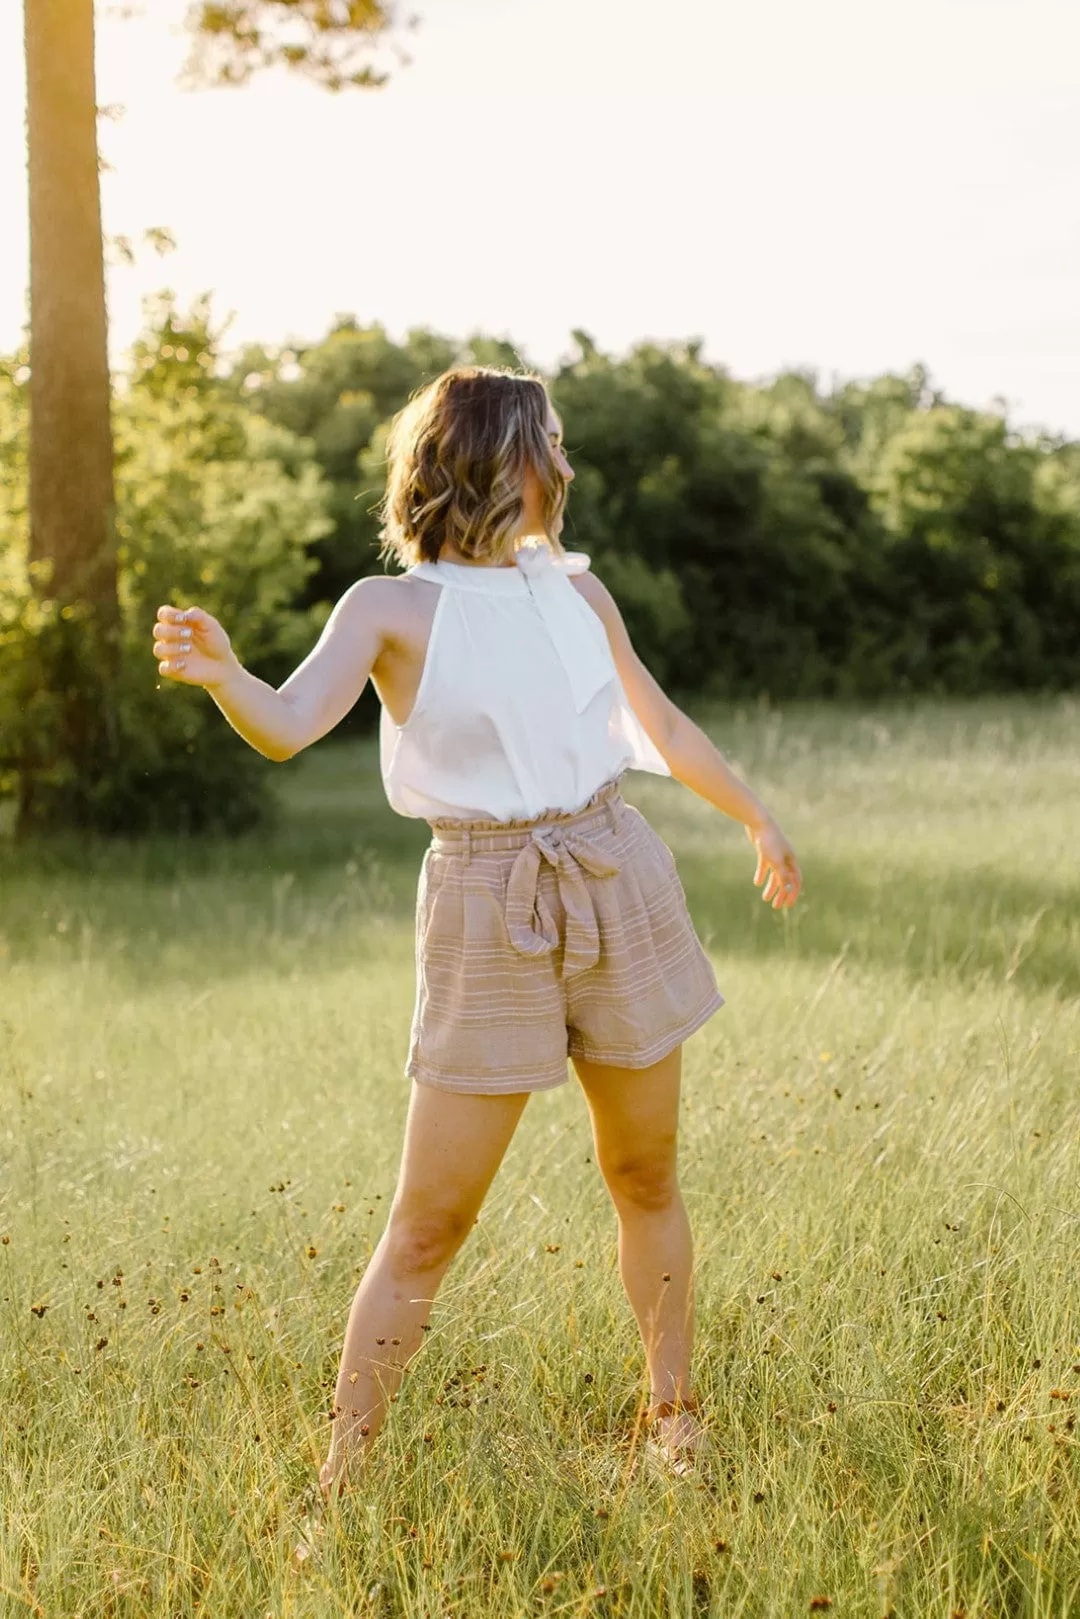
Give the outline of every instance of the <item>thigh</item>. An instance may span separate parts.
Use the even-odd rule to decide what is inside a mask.
[[[396,1216],[446,1214],[471,1223],[478,1213],[527,1102],[529,1093],[490,1095],[444,1091],[413,1081],[393,1211]]]
[[[676,1158],[679,1104],[681,1091],[682,1049],[681,1043],[651,1067],[630,1069],[592,1063],[575,1055],[572,1059],[589,1108],[598,1165],[605,1177],[619,1178],[673,1170]]]
[[[511,1095],[556,1087],[568,1083],[565,1000],[552,955],[523,956],[510,943],[505,916],[508,879],[516,853],[476,853],[467,864],[458,855],[428,852],[422,877],[417,918],[417,992],[405,1075],[430,1087],[462,1092]]]
[[[662,1058],[696,1031],[724,1002],[708,957],[694,929],[670,849],[638,810],[624,805],[611,851],[620,868],[616,875],[588,880],[597,920],[600,946],[597,963],[566,980],[568,1055],[612,1068],[653,1070]]]

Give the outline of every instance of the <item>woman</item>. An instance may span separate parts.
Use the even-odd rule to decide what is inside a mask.
[[[675,1170],[682,1041],[724,1003],[692,924],[670,850],[618,788],[625,768],[671,775],[744,826],[758,856],[754,880],[775,910],[792,907],[802,886],[797,859],[777,824],[699,729],[665,694],[635,655],[617,606],[582,554],[564,553],[559,537],[571,472],[558,420],[540,378],[489,367],[457,367],[418,391],[395,419],[389,437],[381,548],[408,571],[358,580],[337,603],[315,648],[277,691],[242,668],[221,625],[202,608],[159,607],[153,649],[163,676],[206,687],[232,727],[269,760],[286,760],[330,731],[354,705],[370,676],[381,702],[380,765],[389,803],[400,814],[427,818],[433,833],[420,874],[416,923],[417,993],[405,1073],[412,1085],[399,1177],[387,1224],[352,1302],[337,1381],[333,1435],[319,1481],[325,1496],[357,1474],[425,1329],[439,1284],[473,1224],[531,1092],[567,1082],[570,1058],[590,1109],[596,1157],[617,1213],[620,1274],[643,1339],[652,1399],[645,1416],[655,1449],[675,1467],[686,1468],[704,1434],[689,1375],[693,1333],[692,1242]]]

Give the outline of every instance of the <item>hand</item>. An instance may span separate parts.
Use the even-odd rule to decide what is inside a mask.
[[[770,819],[755,826],[746,826],[745,830],[758,855],[757,866],[753,880],[755,885],[760,885],[768,870],[768,880],[761,896],[764,902],[772,901],[773,910],[791,909],[801,892],[802,876],[795,854],[775,822]]]
[[[159,660],[159,672],[177,682],[208,687],[221,684],[238,664],[227,633],[216,619],[200,607],[194,606],[183,609],[165,605],[158,608],[154,631],[153,653]]]

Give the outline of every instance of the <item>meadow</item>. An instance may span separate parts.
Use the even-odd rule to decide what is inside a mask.
[[[695,716],[778,817],[804,868],[804,894],[790,915],[762,904],[743,830],[672,780],[630,774],[624,790],[670,844],[727,1005],[685,1045],[680,1172],[698,1257],[695,1385],[710,1419],[712,1449],[694,1477],[665,1475],[642,1460],[643,1354],[616,1270],[614,1213],[598,1173],[578,1083],[533,1097],[474,1230],[451,1268],[362,1488],[318,1516],[315,1485],[348,1306],[391,1199],[410,1082],[402,1076],[413,998],[413,904],[427,826],[393,816],[382,798],[374,739],[328,741],[273,771],[282,817],[274,830],[233,841],[0,844],[0,1614],[59,1619],[266,1619],[784,1616],[827,1611],[842,1619],[1071,1619],[1080,1609],[1080,1271],[1077,1266],[1080,1014],[1080,698],[877,705],[717,706]]]

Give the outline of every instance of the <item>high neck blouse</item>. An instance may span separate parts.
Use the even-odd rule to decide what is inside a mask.
[[[400,815],[429,819],[533,819],[549,812],[574,812],[605,782],[630,767],[668,776],[671,770],[632,711],[615,666],[603,622],[570,582],[570,576],[588,569],[589,556],[576,552],[559,559],[546,545],[520,547],[513,566],[477,566],[444,561],[415,564],[407,573],[440,585],[416,701],[405,725],[397,726],[384,706],[379,722],[380,769],[388,802]]]

